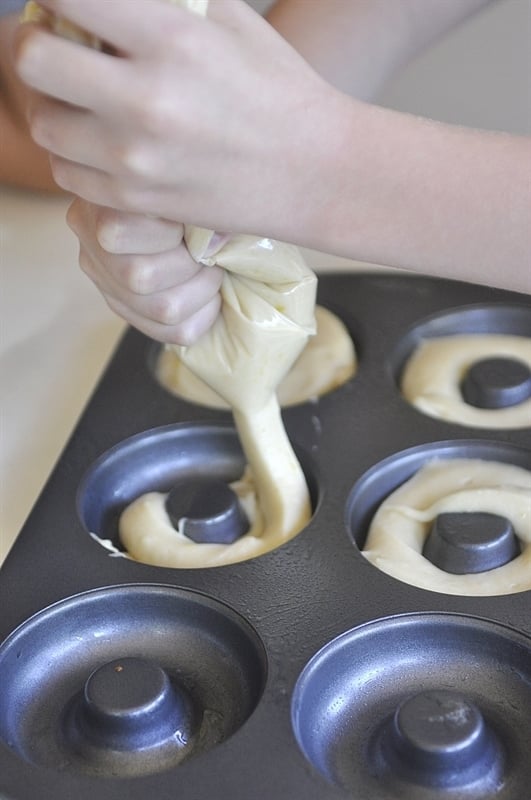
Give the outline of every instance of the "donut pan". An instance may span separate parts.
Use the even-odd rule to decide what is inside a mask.
[[[461,333],[502,333],[531,337],[531,302],[528,296],[451,281],[373,272],[322,276],[317,301],[340,317],[354,341],[358,360],[357,373],[342,386],[318,399],[283,409],[285,426],[306,474],[313,505],[313,519],[295,538],[266,554],[236,564],[210,568],[172,569],[142,564],[120,554],[116,522],[123,507],[146,490],[170,491],[176,480],[200,475],[228,482],[241,475],[244,460],[229,412],[183,400],[161,387],[153,371],[160,347],[133,329],[126,331],[0,572],[0,797],[6,800],[107,800],[163,798],[254,800],[368,800],[523,800],[531,784],[531,591],[469,597],[420,588],[386,574],[361,554],[370,521],[385,497],[434,457],[486,459],[531,470],[531,426],[499,429],[472,427],[428,416],[410,405],[399,392],[402,368],[421,339]],[[480,364],[471,392],[493,392],[507,404],[507,387],[483,377]],[[530,375],[520,369],[518,402],[525,402]],[[502,559],[515,557],[499,534]]]

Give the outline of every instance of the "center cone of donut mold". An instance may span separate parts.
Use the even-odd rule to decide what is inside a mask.
[[[82,699],[78,713],[79,729],[83,736],[93,744],[118,750],[132,750],[152,746],[171,738],[178,742],[180,738],[184,743],[188,740],[190,723],[186,697],[179,689],[172,684],[166,672],[156,664],[142,658],[125,658],[109,662],[96,669],[89,677],[85,685]]]
[[[477,361],[470,367],[461,384],[461,393],[466,403],[479,408],[488,409],[499,409],[509,407],[523,402],[531,397],[531,371],[525,363],[516,359],[501,357],[494,357]]]
[[[229,544],[235,541],[248,531],[249,523],[240,505],[238,497],[228,484],[221,480],[205,478],[192,478],[187,480],[183,480],[176,484],[169,493],[166,502],[166,509],[173,526],[195,542]]]
[[[509,562],[520,553],[520,547],[511,522],[502,516],[485,512],[446,512],[438,515],[434,521],[423,549],[423,555],[436,566],[449,573],[456,574],[476,573],[490,570]]]
[[[404,700],[398,707],[391,723],[389,754],[393,769],[415,782],[434,785],[462,785],[482,779],[499,761],[493,739],[477,706],[459,692],[444,690],[426,690]]]

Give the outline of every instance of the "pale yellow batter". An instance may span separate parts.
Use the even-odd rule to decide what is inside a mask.
[[[249,236],[235,236],[210,255],[212,232],[196,228],[186,228],[185,235],[188,248],[195,259],[203,263],[215,263],[224,268],[221,312],[211,329],[190,347],[175,347],[180,359],[230,405],[244,452],[251,469],[264,522],[264,536],[270,529],[274,535],[287,539],[299,532],[311,518],[311,505],[306,480],[285,431],[276,394],[276,388],[305,346],[309,337],[315,330],[314,316],[316,279],[303,260],[297,248],[281,243]]]
[[[316,334],[310,338],[303,351],[287,374],[281,381],[277,389],[277,396],[281,406],[285,407],[314,400],[346,383],[356,373],[357,361],[354,345],[346,328],[339,318],[328,310],[320,306],[315,306]],[[161,350],[155,369],[157,378],[164,387],[173,393],[187,400],[206,406],[223,409],[229,407],[227,403],[183,364],[173,348],[167,346]]]
[[[468,426],[501,429],[531,427],[531,398],[517,405],[498,409],[487,409],[477,408],[465,402],[460,392],[460,383],[472,365],[480,359],[498,357],[518,359],[531,368],[531,337],[489,334],[469,334],[440,337],[423,341],[408,361],[401,380],[401,389],[405,398],[422,412],[430,416]]]
[[[531,589],[531,472],[516,466],[499,462],[458,458],[428,462],[409,480],[388,496],[378,509],[372,521],[362,554],[382,571],[406,583],[437,592],[462,595],[496,595],[509,594]],[[433,521],[440,512],[480,511],[499,515],[510,520],[521,545],[521,554],[508,563],[486,572],[457,575],[448,573],[438,568],[421,554]]]
[[[247,515],[252,521],[251,531],[231,545],[199,544],[191,541],[173,528],[164,508],[165,496],[153,493],[140,497],[124,511],[119,522],[120,539],[132,557],[143,562],[171,567],[205,567],[237,562],[271,550],[296,535],[311,518],[311,503],[305,477],[285,432],[275,391],[276,387],[304,346],[312,329],[316,280],[294,247],[249,237],[231,239],[229,253],[217,251],[216,262],[225,267],[222,312],[211,330],[190,348],[177,348],[180,359],[219,394],[232,409],[234,420],[249,467],[236,491],[245,498]],[[242,269],[251,268],[256,277],[251,279],[229,271],[229,263]],[[190,237],[187,241],[190,251],[199,261],[201,250],[198,241]],[[255,250],[256,264],[248,258],[248,248]],[[212,235],[206,230],[203,234],[203,245]],[[267,274],[277,282],[264,283]]]
[[[137,560],[157,566],[165,566],[175,568],[203,568],[230,564],[258,556],[281,545],[286,539],[280,529],[267,528],[257,498],[253,480],[248,469],[241,480],[230,484],[238,496],[247,517],[251,522],[251,528],[243,537],[231,544],[196,543],[174,528],[165,509],[166,494],[155,492],[148,493],[138,498],[123,512],[120,522],[121,540],[128,551],[133,551]]]

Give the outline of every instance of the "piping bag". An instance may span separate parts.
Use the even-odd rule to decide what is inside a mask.
[[[221,290],[222,301],[220,314],[210,330],[191,346],[172,346],[185,365],[212,388],[231,406],[235,424],[254,484],[264,523],[263,535],[270,530],[288,539],[304,527],[311,515],[311,504],[305,477],[286,434],[275,389],[306,345],[309,336],[315,333],[315,301],[317,278],[306,264],[297,247],[271,239],[245,235],[221,234],[194,226],[185,226],[185,242],[193,258],[199,263],[224,268]],[[29,2],[26,11],[26,19],[36,19],[49,25],[61,35],[98,48],[101,44],[63,20],[54,20],[35,3]],[[207,15],[208,0],[168,0],[201,15]]]

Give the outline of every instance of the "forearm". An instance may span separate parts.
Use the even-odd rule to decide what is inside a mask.
[[[304,239],[297,233],[298,243],[323,251],[436,275],[456,278],[531,293],[531,138],[473,130],[443,124],[345,99],[330,140],[320,145],[309,182],[299,187],[299,196],[292,202],[306,213],[300,220],[300,230],[313,233]]]
[[[325,79],[338,88],[361,99],[373,99],[381,87],[408,61],[470,15],[489,4],[491,0],[389,0],[282,0],[278,0],[265,17],[304,57]]]
[[[303,179],[291,204],[302,212],[288,221],[284,236],[306,246],[366,261],[531,292],[531,140],[444,125],[387,110],[354,103],[338,96],[325,113],[334,121],[334,126],[321,117],[311,125],[317,136],[300,131],[299,136],[312,142],[307,151],[297,145],[288,158],[307,157],[297,172]],[[330,84],[360,99],[372,99],[397,69],[458,23],[487,4],[487,0],[348,0],[277,0],[267,17],[271,23]]]

